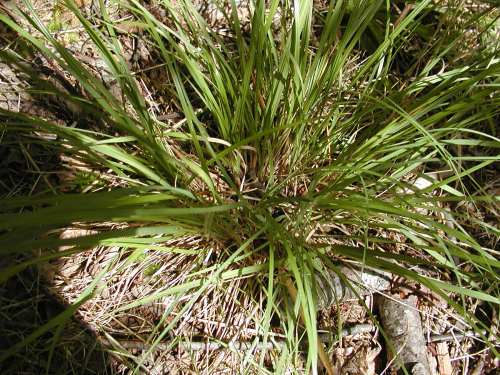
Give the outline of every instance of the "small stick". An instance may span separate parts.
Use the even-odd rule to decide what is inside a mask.
[[[465,331],[467,332],[453,334],[455,333],[442,334],[438,334],[432,335],[431,334],[429,342],[439,342],[455,340],[462,340],[466,338],[473,338],[480,337],[480,334],[478,332],[470,331]],[[484,331],[480,332],[484,335],[486,335],[486,331]]]
[[[239,341],[227,343],[212,341],[180,341],[172,345],[173,341],[166,341],[156,344],[154,349],[163,351],[173,347],[186,351],[213,351],[225,349],[240,351],[250,349],[252,346],[252,342],[243,342]],[[151,344],[136,340],[117,340],[120,346],[126,349],[133,349],[146,350],[150,348]],[[281,349],[286,343],[281,340],[274,343],[272,342],[267,342],[266,344],[259,342],[255,347],[256,350],[262,350],[269,351],[276,348]],[[112,346],[112,343],[108,340],[104,338],[100,339],[100,343],[105,346]]]
[[[156,350],[167,350],[173,346],[186,351],[212,351],[226,349],[241,351],[250,349],[252,346],[252,341],[237,341],[226,343],[211,340],[203,341],[191,341],[181,340],[175,344],[173,340],[159,342],[156,346]],[[342,329],[342,336],[344,337],[372,331],[374,327],[369,324],[360,324]],[[117,339],[116,342],[125,349],[133,349],[146,350],[150,348],[151,344],[136,340],[123,340]],[[255,347],[256,350],[264,350],[269,351],[275,349],[282,349],[286,344],[286,340],[280,339],[267,342],[266,344],[259,342]],[[326,343],[331,342],[330,335],[319,333],[319,341]],[[99,342],[104,346],[113,346],[110,340],[100,337]]]
[[[395,22],[394,25],[394,29],[396,29],[403,20],[413,8],[415,6],[412,4],[407,4],[403,10],[400,14],[398,18]]]
[[[216,341],[184,341],[180,340],[175,346],[184,350],[189,351],[207,350],[210,351],[225,349],[226,348],[234,350],[246,350],[252,347],[252,343],[248,341],[237,341],[228,343],[224,343]],[[478,337],[480,334],[470,331],[459,334],[453,334],[431,335],[429,342],[439,342],[455,340],[460,340],[468,338]],[[358,324],[342,329],[342,337],[371,332],[375,328],[370,324]],[[132,349],[146,350],[150,348],[151,344],[136,340],[123,340],[117,339],[116,341],[125,348]],[[286,340],[280,339],[271,341],[265,344],[259,342],[255,347],[256,350],[270,350],[283,348],[286,344]],[[157,350],[165,350],[171,347],[173,341],[161,341],[156,347]],[[319,340],[324,343],[330,343],[332,336],[324,333],[319,333]],[[99,342],[105,346],[112,346],[111,342],[104,338],[99,338]]]

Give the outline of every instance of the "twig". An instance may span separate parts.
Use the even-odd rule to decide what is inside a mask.
[[[229,343],[225,343],[218,341],[211,340],[205,341],[184,341],[182,340],[175,344],[173,340],[161,341],[156,347],[157,350],[165,350],[174,346],[187,351],[191,351],[206,350],[211,351],[224,349],[226,348],[234,350],[246,350],[252,347],[252,341],[236,341]],[[439,342],[464,339],[480,336],[475,332],[470,331],[459,334],[449,334],[431,335],[429,342]],[[368,333],[374,330],[374,326],[370,324],[358,324],[343,328],[341,333],[343,337],[351,336],[364,333]],[[136,340],[123,340],[117,339],[116,341],[125,348],[132,349],[146,350],[150,348],[151,344]],[[284,339],[277,339],[264,345],[263,343],[258,343],[255,347],[256,350],[270,350],[283,348],[286,343]],[[317,336],[322,343],[331,343],[333,338],[331,334],[321,333]],[[112,346],[111,342],[104,338],[99,338],[100,343],[105,346]]]
[[[154,349],[162,351],[170,349],[174,347],[185,351],[213,351],[225,349],[240,351],[252,348],[252,342],[235,341],[235,342],[226,343],[215,341],[179,341],[176,343],[173,341],[164,341],[156,344]],[[120,346],[126,349],[133,349],[146,350],[150,349],[151,345],[138,340],[117,340]],[[255,345],[255,350],[264,350],[269,351],[275,349],[281,349],[286,343],[281,340],[276,342],[270,342],[264,343],[260,342]],[[105,346],[112,346],[112,343],[106,339],[100,339],[100,343]]]
[[[213,340],[201,341],[194,341],[180,340],[176,342],[173,340],[159,342],[156,346],[155,350],[165,350],[174,347],[187,351],[212,351],[226,349],[241,351],[250,349],[253,345],[252,341],[235,341],[227,343]],[[347,327],[342,330],[342,337],[370,332],[375,328],[370,324],[359,324],[353,326]],[[124,348],[129,349],[148,350],[152,345],[139,340],[124,340],[116,339],[117,343]],[[281,350],[286,344],[286,340],[280,339],[270,341],[265,344],[260,342],[255,345],[255,350],[264,350],[268,351],[276,349]],[[330,334],[319,334],[319,340],[323,343],[328,343],[332,341]],[[104,346],[113,346],[112,342],[105,338],[99,337],[99,342]]]
[[[480,337],[482,333],[482,335],[486,335],[487,333],[485,330],[480,333],[472,331],[465,331],[467,332],[459,333],[451,333],[445,334],[431,335],[430,338],[429,342],[438,342],[455,340],[462,340],[466,338],[473,338]]]
[[[408,14],[413,8],[415,6],[412,4],[407,4],[397,19],[394,24],[394,29],[398,27],[398,26]]]

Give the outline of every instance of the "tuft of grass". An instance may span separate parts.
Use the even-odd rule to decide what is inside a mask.
[[[34,32],[28,31],[1,13],[0,22],[19,35],[19,39],[0,51],[0,59],[22,71],[35,93],[62,99],[63,106],[70,109],[66,124],[57,124],[37,116],[0,109],[2,131],[22,135],[26,143],[37,142],[83,162],[94,171],[112,176],[89,188],[76,181],[82,193],[9,197],[0,201],[0,247],[2,255],[25,254],[24,262],[2,269],[1,282],[29,267],[59,257],[61,245],[74,254],[96,246],[116,247],[132,264],[146,248],[176,253],[171,241],[193,235],[220,245],[215,262],[195,262],[179,283],[119,307],[117,313],[171,296],[162,321],[150,335],[151,349],[131,359],[137,372],[162,338],[172,334],[177,324],[210,289],[246,277],[255,285],[241,292],[265,300],[254,326],[264,334],[255,336],[252,346],[270,341],[272,329],[280,329],[288,343],[268,364],[245,355],[244,365],[279,373],[304,366],[304,371],[315,373],[320,366],[331,366],[317,335],[317,276],[339,271],[340,262],[351,261],[398,275],[421,284],[445,300],[478,332],[492,328],[467,310],[471,299],[498,308],[498,252],[481,244],[461,226],[469,214],[455,208],[461,205],[498,205],[498,198],[483,188],[477,174],[499,160],[498,154],[463,152],[477,146],[497,150],[500,142],[486,125],[500,114],[500,63],[497,46],[466,62],[454,61],[451,49],[461,41],[436,33],[426,41],[425,20],[437,12],[430,1],[420,1],[404,16],[396,18],[388,1],[332,1],[324,12],[317,12],[312,1],[254,1],[249,21],[239,17],[237,1],[227,1],[218,8],[229,29],[223,33],[212,29],[189,0],[161,2],[169,22],[160,20],[138,0],[116,2],[133,16],[132,25],[139,30],[167,78],[165,94],[183,118],[177,124],[159,120],[149,108],[138,80],[125,61],[120,32],[122,25],[111,18],[101,1],[101,20],[88,19],[71,0],[64,3],[75,16],[119,89],[117,96],[52,34],[52,30],[42,23],[28,0],[25,12],[18,11]],[[69,308],[0,355],[3,361],[39,337],[62,326],[78,308],[102,288],[100,281],[116,269],[111,262]],[[53,78],[42,77],[29,59],[34,56],[62,71],[72,88],[54,82]],[[60,239],[61,230],[76,223],[98,227],[98,234]],[[474,225],[497,234],[498,229],[476,220]],[[419,56],[402,64],[407,49]],[[428,48],[415,52],[410,49],[417,40]],[[307,340],[305,364],[299,354]],[[429,182],[422,188],[413,183],[419,178]],[[145,272],[156,273],[158,265],[150,265]],[[407,76],[399,76],[400,67],[407,67]],[[209,247],[198,254],[206,258]]]

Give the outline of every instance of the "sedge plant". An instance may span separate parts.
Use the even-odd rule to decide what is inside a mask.
[[[322,366],[330,371],[331,362],[318,338],[318,275],[327,278],[332,271],[347,283],[338,266],[346,261],[397,275],[423,286],[445,300],[466,322],[483,335],[491,328],[467,310],[471,300],[498,308],[498,253],[470,235],[462,223],[473,220],[474,226],[497,236],[498,229],[455,208],[461,205],[498,205],[498,198],[484,189],[476,174],[498,161],[498,154],[461,152],[473,147],[497,150],[500,143],[490,125],[500,113],[500,62],[497,47],[469,59],[457,60],[450,53],[461,37],[437,32],[429,39],[422,20],[436,10],[431,0],[420,1],[397,18],[389,1],[332,1],[320,12],[311,1],[252,0],[245,20],[238,1],[213,2],[226,27],[223,31],[212,27],[189,0],[159,2],[167,17],[162,20],[141,2],[134,0],[115,2],[132,17],[127,21],[113,19],[102,0],[99,19],[87,18],[72,0],[65,0],[65,5],[77,19],[119,91],[119,96],[68,49],[40,19],[28,0],[19,14],[33,31],[29,31],[1,13],[0,21],[18,37],[1,51],[0,59],[22,73],[34,93],[60,99],[71,113],[63,124],[31,114],[0,109],[1,132],[17,134],[26,142],[42,143],[56,153],[69,154],[98,173],[104,171],[113,178],[74,192],[49,191],[29,196],[5,197],[0,203],[0,248],[3,256],[22,254],[24,261],[1,270],[2,283],[28,267],[99,246],[118,248],[117,259],[137,260],[151,249],[184,256],[189,251],[172,245],[178,237],[196,236],[218,244],[216,261],[206,264],[208,249],[195,249],[189,273],[175,285],[116,308],[121,312],[169,296],[171,302],[163,314],[165,318],[148,337],[151,346],[143,356],[130,356],[137,372],[158,343],[170,335],[186,313],[210,288],[244,278],[252,286],[240,292],[264,296],[261,313],[255,323],[260,333],[251,340],[249,350],[273,340],[270,332],[279,328],[287,342],[269,364],[244,354],[241,366],[279,373],[299,369],[314,373]],[[121,34],[126,25],[139,31],[165,78],[162,94],[182,119],[176,122],[158,118],[126,60]],[[0,355],[2,361],[61,325],[102,287],[102,279],[116,267],[111,262],[68,309]],[[42,75],[31,62],[34,57],[55,67],[74,85],[69,89]],[[94,234],[61,239],[61,230],[76,223],[97,228]],[[408,46],[423,38],[426,47],[406,63],[407,73],[397,71]],[[425,180],[424,188],[413,182]]]

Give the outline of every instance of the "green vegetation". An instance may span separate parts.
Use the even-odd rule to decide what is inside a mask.
[[[28,1],[23,16],[35,32],[30,32],[1,13],[0,22],[19,35],[17,39],[0,50],[0,60],[23,72],[32,94],[56,98],[67,113],[65,124],[28,113],[0,109],[0,127],[2,134],[13,134],[25,145],[37,144],[83,163],[92,172],[80,172],[69,192],[47,187],[29,195],[7,196],[0,201],[0,250],[4,257],[17,255],[23,260],[0,271],[2,282],[35,265],[99,246],[121,249],[70,307],[0,354],[2,362],[48,332],[58,333],[77,309],[111,281],[105,277],[127,264],[144,263],[145,274],[152,277],[162,266],[147,260],[148,249],[188,257],[190,266],[175,285],[115,308],[118,313],[170,295],[172,302],[148,340],[154,344],[169,336],[198,300],[215,287],[226,288],[235,280],[249,280],[239,292],[260,304],[261,309],[254,315],[257,332],[251,344],[271,341],[271,328],[282,332],[288,344],[265,367],[272,373],[284,373],[287,368],[308,372],[325,364],[317,330],[317,276],[339,271],[339,265],[348,261],[391,272],[425,287],[443,299],[478,332],[492,329],[491,322],[482,321],[468,309],[472,301],[499,311],[498,252],[486,241],[479,241],[477,233],[498,237],[498,229],[464,209],[498,206],[498,197],[485,187],[482,173],[499,161],[496,131],[500,110],[500,60],[498,45],[480,49],[481,53],[460,54],[464,41],[463,30],[481,24],[481,39],[488,40],[498,16],[493,8],[472,14],[420,0],[406,14],[396,15],[389,1],[332,1],[324,11],[313,8],[313,1],[255,1],[248,24],[238,15],[236,0],[221,5],[220,12],[229,29],[222,31],[209,26],[189,0],[162,3],[168,22],[153,15],[141,2],[132,0],[119,3],[134,19],[114,21],[101,1],[101,19],[86,17],[71,0],[64,3],[74,13],[119,89],[119,95],[53,36],[54,26],[44,25]],[[171,111],[181,113],[181,121],[160,120],[151,110],[136,76],[127,63],[121,37],[125,25],[137,28],[165,77],[163,96]],[[40,73],[30,62],[36,56],[56,67],[73,86],[71,90]],[[97,230],[92,234],[61,239],[61,230],[76,223]],[[242,355],[242,366],[264,371],[264,360]],[[186,237],[201,238],[203,245],[190,249],[175,242]],[[131,367],[139,371],[147,356],[128,355]],[[447,26],[445,18],[455,11],[455,24]],[[417,179],[429,182],[421,189],[414,183]],[[305,364],[300,364],[299,352],[305,352]]]

